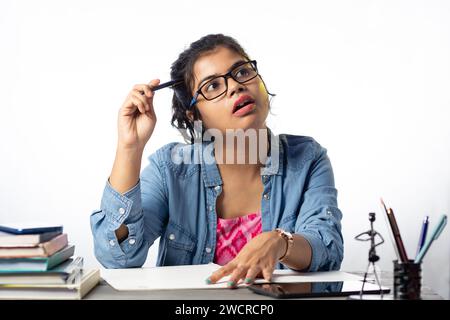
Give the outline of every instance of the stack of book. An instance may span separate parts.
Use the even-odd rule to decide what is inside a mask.
[[[83,258],[74,256],[75,246],[69,243],[67,234],[63,232],[63,226],[34,226],[0,225],[0,299],[80,299],[96,285],[100,279],[99,270],[83,270]]]

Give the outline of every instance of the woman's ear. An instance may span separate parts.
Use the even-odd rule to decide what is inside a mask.
[[[192,123],[197,120],[200,120],[201,122],[202,118],[201,115],[198,109],[194,106],[192,109],[185,111],[186,116]]]
[[[186,113],[187,118],[192,122],[194,121],[194,115],[192,110],[187,110]]]

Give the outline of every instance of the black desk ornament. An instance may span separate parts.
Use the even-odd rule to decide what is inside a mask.
[[[376,298],[383,299],[383,294],[386,288],[382,288],[380,280],[378,275],[376,271],[375,264],[380,258],[376,253],[376,247],[384,243],[384,238],[373,228],[373,224],[376,219],[376,216],[374,212],[370,212],[369,215],[370,226],[370,230],[359,234],[355,238],[355,240],[362,241],[370,241],[370,246],[368,256],[368,263],[367,267],[362,284],[359,296],[350,296],[349,299],[366,299],[364,298],[372,299]],[[371,265],[372,267],[376,282],[380,290],[380,295],[373,295],[363,296],[365,283],[367,282],[367,278]],[[376,238],[379,237],[379,239]]]

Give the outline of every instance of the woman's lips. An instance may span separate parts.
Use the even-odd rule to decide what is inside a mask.
[[[256,107],[255,102],[253,102],[249,104],[234,112],[233,115],[234,116],[236,116],[241,117],[246,115],[253,111],[255,108]]]

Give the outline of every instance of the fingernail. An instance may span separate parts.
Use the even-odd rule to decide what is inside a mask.
[[[245,281],[243,281],[247,284],[250,284],[252,282],[252,278],[245,278]]]
[[[227,285],[229,286],[227,287],[234,287],[235,286],[235,282],[233,281],[228,281]]]
[[[209,279],[211,278],[208,278],[205,280],[206,284],[210,284],[213,282]]]

